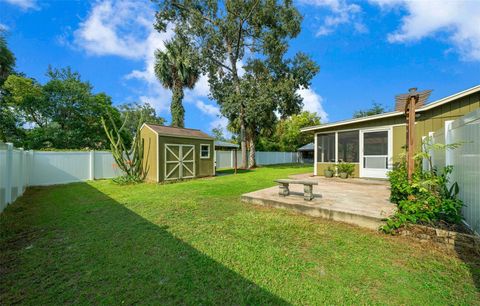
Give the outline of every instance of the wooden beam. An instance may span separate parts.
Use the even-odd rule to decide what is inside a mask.
[[[418,100],[418,95],[413,95],[408,98],[407,128],[407,168],[408,180],[411,181],[414,171],[415,163],[414,159],[415,149],[415,122],[416,108],[416,104]]]

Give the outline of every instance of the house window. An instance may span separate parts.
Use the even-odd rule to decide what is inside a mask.
[[[210,145],[208,144],[201,144],[200,152],[200,156],[202,159],[206,159],[210,158]]]
[[[335,133],[330,133],[328,134],[319,134],[317,137],[317,162],[335,162],[335,153],[336,149],[335,144]]]
[[[359,131],[350,131],[346,132],[338,132],[338,162],[344,162],[359,163]]]

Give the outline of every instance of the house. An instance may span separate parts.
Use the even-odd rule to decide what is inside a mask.
[[[301,159],[301,162],[304,163],[313,164],[314,162],[314,143],[312,142],[313,143],[309,143],[301,147],[297,150],[300,155]]]
[[[143,124],[141,128],[140,134],[144,144],[144,166],[147,170],[146,180],[155,182],[211,176],[215,176],[214,155],[214,138],[199,130],[195,129],[180,128],[150,124]]]
[[[400,160],[401,153],[405,153],[406,135],[406,122],[404,110],[396,110],[391,112],[359,118],[340,121],[321,125],[302,128],[301,132],[313,132],[315,145],[314,156],[314,175],[322,175],[325,169],[340,162],[355,163],[355,177],[386,178],[388,170],[392,169],[394,163]],[[415,138],[417,150],[421,148],[422,139],[429,136],[429,133],[443,129],[446,123],[480,108],[480,85],[471,88],[422,106],[416,110]]]

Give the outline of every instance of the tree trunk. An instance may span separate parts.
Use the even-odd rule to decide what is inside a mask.
[[[184,115],[185,111],[182,102],[184,94],[183,92],[183,88],[180,86],[174,86],[173,89],[172,100],[170,108],[171,110],[171,115],[172,119],[171,126],[183,128],[184,126]]]
[[[250,149],[249,156],[249,168],[254,168],[256,167],[255,154],[256,156],[255,141],[255,136],[253,132],[250,134],[249,141],[249,145]]]
[[[240,100],[240,114],[239,112],[240,130],[241,157],[241,164],[240,168],[245,169],[247,168],[247,148],[245,120],[245,111],[243,101]],[[235,86],[235,91],[238,97],[241,97],[240,80],[238,76],[238,72],[236,66],[237,62],[237,58],[234,57],[232,52],[231,46],[227,43],[227,48],[229,51],[229,57],[232,70],[232,76]]]

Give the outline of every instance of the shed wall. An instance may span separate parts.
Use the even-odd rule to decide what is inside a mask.
[[[214,176],[214,139],[185,138],[168,136],[159,135],[158,141],[159,155],[159,166],[158,168],[160,181],[164,181],[165,165],[165,144],[190,144],[195,146],[195,177],[199,177]],[[210,144],[210,157],[207,159],[200,159],[200,144]]]
[[[144,126],[140,133],[141,137],[144,142],[144,158],[143,165],[147,170],[147,175],[146,177],[147,181],[152,181],[157,182],[157,173],[158,169],[157,156],[157,149],[158,143],[157,139],[158,135],[149,128]]]

